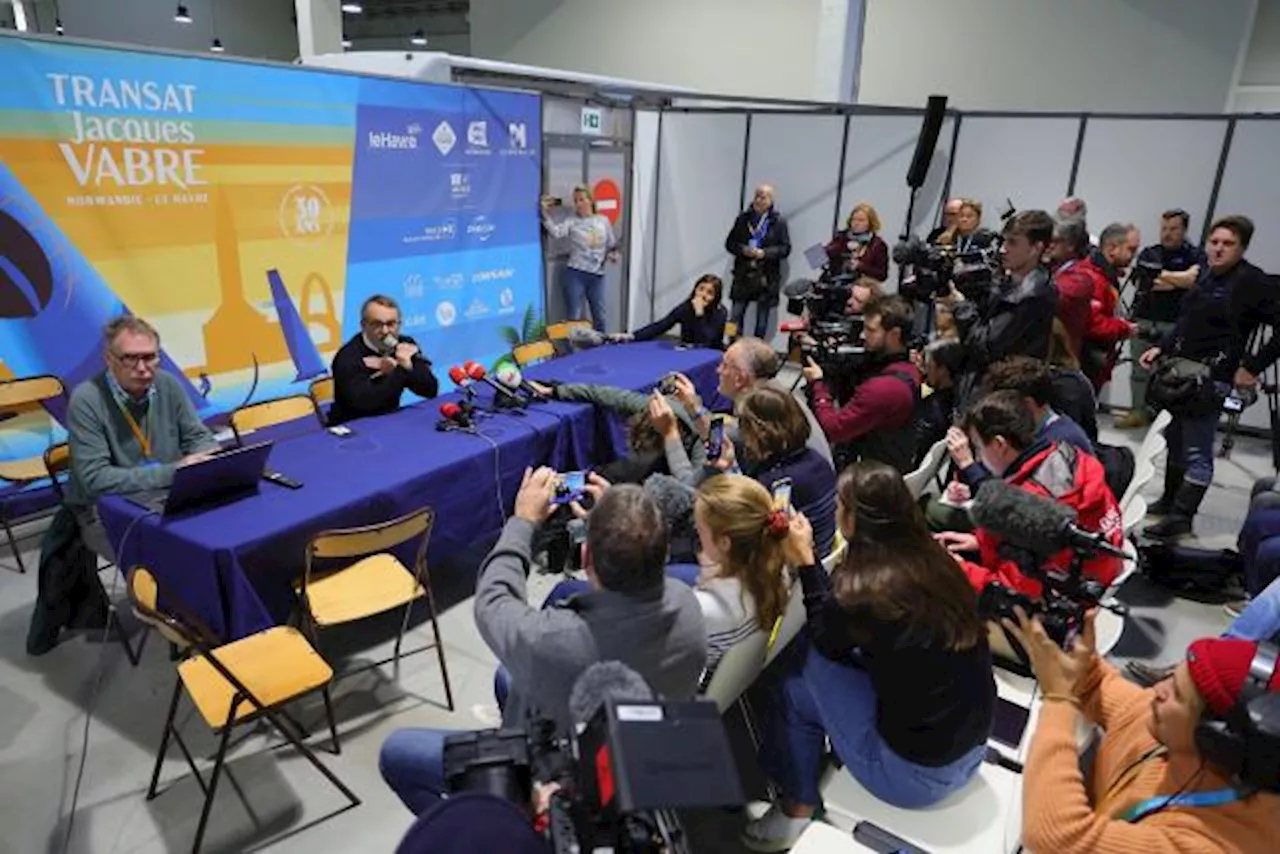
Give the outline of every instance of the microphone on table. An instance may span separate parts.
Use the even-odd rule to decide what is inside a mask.
[[[1102,532],[1090,532],[1078,527],[1076,510],[1052,499],[1032,494],[997,478],[991,478],[980,486],[969,511],[975,525],[988,529],[1017,547],[1046,557],[1068,547],[1091,555],[1104,554],[1122,559],[1129,557],[1122,549],[1112,544]]]
[[[470,414],[463,406],[455,402],[449,401],[440,405],[439,410],[442,417],[437,421],[436,429],[443,432],[458,430],[469,432],[475,432],[475,427]]]
[[[589,349],[609,343],[604,335],[590,327],[575,327],[569,331],[569,343],[576,349]]]
[[[513,391],[521,391],[533,399],[541,401],[549,399],[546,395],[539,393],[528,381],[524,379],[519,369],[506,363],[502,368],[496,371],[494,375],[497,381]]]
[[[496,381],[493,377],[489,376],[484,366],[472,361],[467,368],[467,373],[471,380],[484,383],[495,390],[496,402],[501,403],[503,399],[507,401],[506,405],[523,407],[528,404],[522,397],[506,386]]]
[[[654,700],[654,693],[644,678],[633,669],[618,661],[605,661],[592,664],[574,681],[569,698],[570,717],[576,726],[584,726],[591,721],[608,700],[648,702]]]

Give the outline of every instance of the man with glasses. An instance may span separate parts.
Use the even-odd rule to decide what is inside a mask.
[[[374,295],[365,301],[361,310],[361,331],[345,344],[334,357],[332,370],[335,386],[335,399],[328,417],[330,425],[336,425],[357,418],[387,414],[398,410],[402,393],[405,388],[424,398],[434,398],[438,391],[438,382],[431,369],[431,364],[422,354],[412,338],[400,335],[400,312],[397,302],[385,295]]]
[[[115,559],[94,507],[97,498],[106,494],[134,492],[167,488],[172,482],[175,468],[205,459],[219,449],[216,440],[197,415],[189,396],[176,378],[160,370],[160,336],[148,322],[130,315],[114,319],[104,330],[106,371],[76,387],[70,399],[67,425],[72,462],[65,503],[75,514],[84,542],[92,551],[109,559]]]

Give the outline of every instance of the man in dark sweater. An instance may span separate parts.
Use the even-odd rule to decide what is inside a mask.
[[[1206,365],[1217,388],[1255,388],[1259,375],[1280,356],[1280,335],[1275,335],[1255,355],[1246,352],[1250,338],[1260,325],[1280,326],[1280,305],[1277,301],[1275,286],[1263,271],[1243,259],[1255,229],[1251,220],[1243,216],[1226,216],[1213,223],[1206,247],[1208,267],[1194,288],[1183,297],[1177,322],[1157,346],[1142,353],[1140,365],[1150,371],[1161,356],[1179,357]],[[1175,538],[1192,532],[1192,521],[1213,478],[1215,430],[1221,413],[1215,410],[1203,415],[1181,415],[1175,412],[1166,434],[1168,449],[1163,496],[1151,509],[1152,515],[1165,515],[1163,521],[1147,527],[1143,533],[1156,538]]]
[[[400,311],[397,303],[389,296],[375,295],[365,301],[361,309],[361,332],[348,341],[335,355],[332,366],[335,389],[335,398],[327,420],[333,426],[357,418],[387,414],[398,410],[402,393],[406,388],[424,398],[434,398],[438,391],[438,382],[431,369],[431,365],[412,338],[400,335]]]

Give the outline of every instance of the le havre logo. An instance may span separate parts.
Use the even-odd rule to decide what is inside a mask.
[[[406,127],[403,132],[381,131],[368,131],[368,147],[372,150],[416,150],[418,146],[418,137],[421,132],[421,126],[415,122]]]
[[[432,135],[432,141],[442,156],[446,156],[452,151],[456,144],[457,140],[457,135],[453,128],[447,120],[442,120],[435,129]]]

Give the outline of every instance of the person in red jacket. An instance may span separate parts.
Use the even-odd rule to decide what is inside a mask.
[[[1083,348],[1079,356],[1084,373],[1088,376],[1097,392],[1109,381],[1119,353],[1119,344],[1137,335],[1137,324],[1118,316],[1120,274],[1131,265],[1135,254],[1134,246],[1140,244],[1140,238],[1135,239],[1136,227],[1127,224],[1113,223],[1105,228],[1099,238],[1099,247],[1075,267],[1092,281],[1092,295]]]
[[[1078,360],[1089,325],[1094,289],[1093,279],[1084,268],[1091,249],[1087,227],[1082,221],[1066,220],[1056,224],[1049,253],[1053,271],[1052,280],[1058,295],[1056,317],[1062,323],[1071,357]]]
[[[1077,512],[1077,524],[1086,531],[1103,533],[1113,546],[1123,546],[1123,524],[1117,502],[1107,485],[1103,466],[1094,458],[1068,444],[1035,440],[1036,426],[1019,393],[1004,391],[983,396],[966,414],[964,427],[972,447],[980,449],[982,461],[992,473],[1032,494],[1065,503]],[[1042,584],[1024,574],[1016,561],[1000,556],[1002,537],[980,527],[972,535],[946,531],[936,536],[952,552],[977,591],[994,582],[1036,598],[1042,595]],[[1084,576],[1107,586],[1119,575],[1123,561],[1113,556],[1095,555],[1083,561]],[[1045,567],[1064,570],[1072,563],[1073,551],[1065,549],[1050,557]],[[979,562],[963,559],[962,554],[978,552]]]

